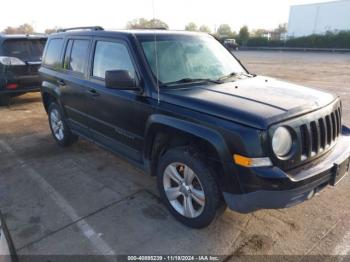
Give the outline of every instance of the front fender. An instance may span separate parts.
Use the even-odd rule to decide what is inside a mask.
[[[145,167],[147,170],[151,170],[151,162],[152,148],[154,140],[153,140],[158,130],[163,127],[170,128],[202,139],[211,145],[215,149],[219,159],[215,159],[220,162],[223,170],[223,177],[220,178],[220,186],[222,191],[241,192],[240,185],[236,170],[232,170],[227,163],[232,163],[232,157],[227,145],[222,135],[218,132],[207,127],[199,125],[195,123],[165,115],[155,114],[150,116],[147,122],[145,136],[144,154],[143,155]]]
[[[150,154],[149,149],[152,148],[153,139],[152,139],[155,133],[159,127],[167,127],[184,132],[202,139],[211,144],[216,151],[220,159],[217,160],[224,162],[232,161],[228,148],[223,138],[220,133],[207,127],[202,126],[195,123],[176,118],[169,116],[159,114],[155,114],[150,116],[147,122],[146,127],[145,137],[144,158],[148,161]]]

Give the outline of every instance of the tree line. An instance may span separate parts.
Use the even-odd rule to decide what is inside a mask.
[[[237,40],[241,45],[246,45],[251,35],[247,26],[243,26],[238,33],[232,30],[228,24],[221,24],[213,33],[209,26],[203,25],[197,26],[197,23],[191,22],[185,26],[184,30],[191,31],[195,31],[207,33],[213,35],[219,39],[223,40],[229,38],[233,38]],[[154,19],[138,18],[130,21],[125,25],[126,29],[148,29],[153,28],[166,29],[170,29],[167,23],[159,19]],[[9,34],[34,34],[35,31],[32,25],[26,23],[17,27],[7,27],[2,33]],[[55,33],[60,28],[57,27],[53,28],[49,28],[44,31],[45,34]]]
[[[328,32],[323,35],[313,35],[295,38],[284,38],[287,31],[287,24],[281,24],[276,28],[272,30],[259,29],[251,30],[246,26],[242,26],[238,32],[231,29],[230,25],[226,24],[220,24],[213,32],[208,25],[198,25],[194,22],[190,22],[185,26],[184,30],[191,31],[196,31],[211,34],[220,40],[231,39],[236,39],[239,45],[250,47],[290,47],[313,48],[350,48],[350,31],[332,32]],[[125,27],[128,29],[150,29],[154,28],[163,29],[170,29],[167,23],[159,19],[136,18],[128,22]],[[3,30],[3,33],[8,34],[34,34],[35,30],[32,25],[26,23],[16,27],[8,27]],[[56,27],[46,29],[43,33],[48,34],[56,32],[60,28]]]

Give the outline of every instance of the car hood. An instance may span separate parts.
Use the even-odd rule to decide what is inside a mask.
[[[178,105],[182,107],[212,115],[225,119],[260,129],[265,129],[272,124],[316,110],[329,104],[337,98],[335,95],[321,91],[267,77],[260,76],[256,76],[222,84],[204,85],[199,85],[183,88],[163,89],[161,95],[161,101]]]

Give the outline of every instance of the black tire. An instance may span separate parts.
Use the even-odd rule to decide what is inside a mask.
[[[68,125],[67,124],[61,109],[59,105],[54,102],[49,105],[48,111],[49,123],[53,138],[54,138],[57,143],[58,144],[63,147],[67,147],[71,145],[78,140],[78,136],[72,133]],[[55,122],[53,119],[54,115],[52,114],[56,114],[56,112],[58,113],[61,123],[60,121],[60,126],[63,126],[62,130],[59,135],[54,131],[55,127],[53,126],[53,122]]]
[[[8,106],[10,105],[11,97],[8,95],[0,95],[0,106]]]
[[[222,200],[222,196],[215,179],[210,169],[210,167],[193,152],[184,147],[181,147],[168,150],[161,159],[158,166],[157,179],[158,188],[162,199],[170,212],[176,219],[185,225],[192,228],[203,228],[209,225],[214,220],[217,215],[222,214],[225,209],[225,205]],[[164,179],[166,169],[174,163],[180,163],[185,165],[190,168],[194,172],[205,195],[205,204],[200,214],[196,217],[187,217],[176,210],[170,202],[165,192],[165,184]],[[181,202],[181,197],[185,202],[185,194],[175,200]]]

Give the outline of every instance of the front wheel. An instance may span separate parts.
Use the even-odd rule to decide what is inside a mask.
[[[187,226],[194,228],[202,228],[207,226],[213,221],[222,205],[222,198],[215,179],[207,165],[199,158],[192,154],[185,148],[176,148],[168,151],[161,159],[158,171],[158,188],[161,196],[167,207],[175,218]]]
[[[52,134],[56,142],[60,145],[65,147],[70,145],[75,142],[78,138],[77,136],[73,134],[68,126],[62,113],[61,109],[58,104],[54,103],[51,103],[48,110],[49,119],[49,123]]]

